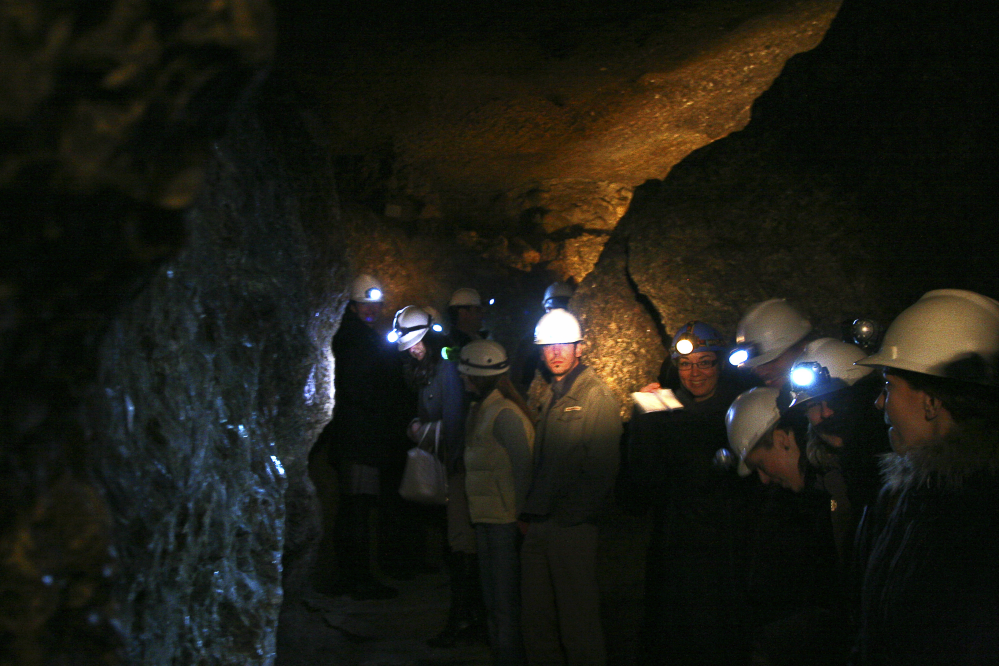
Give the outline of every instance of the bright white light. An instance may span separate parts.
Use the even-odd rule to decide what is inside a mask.
[[[441,333],[443,332],[443,327],[439,324],[436,323],[431,326],[432,330],[436,332]]]
[[[738,349],[733,351],[729,358],[730,365],[738,366],[746,362],[749,358],[749,354],[747,350],[742,349]]]
[[[812,385],[816,379],[816,373],[811,369],[803,367],[799,367],[792,370],[791,377],[791,382],[797,386],[807,387]]]
[[[679,354],[684,355],[691,353],[693,350],[693,345],[691,341],[686,339],[680,339],[676,345],[676,349]]]
[[[495,298],[491,298],[490,300],[489,298],[488,305],[490,305],[490,306],[495,304]]]
[[[368,298],[374,301],[378,301],[382,300],[383,294],[381,290],[377,288],[372,288],[367,291]]]
[[[396,343],[399,339],[399,334],[394,329],[387,334],[387,340],[391,343]]]

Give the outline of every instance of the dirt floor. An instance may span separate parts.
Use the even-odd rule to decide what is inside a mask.
[[[444,572],[421,575],[409,581],[398,581],[383,577],[382,581],[400,590],[398,598],[384,601],[355,601],[344,595],[332,597],[312,591],[283,614],[277,666],[345,665],[349,666],[459,664],[473,666],[492,664],[491,653],[485,644],[461,644],[452,649],[432,649],[424,642],[443,628],[448,611],[449,589]],[[620,665],[634,664],[641,607],[648,528],[647,520],[615,513],[602,525],[599,564],[603,622],[608,646],[608,663]]]

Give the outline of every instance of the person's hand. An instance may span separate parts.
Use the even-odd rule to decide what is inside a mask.
[[[640,392],[652,393],[660,389],[661,385],[657,382],[653,382],[640,389]]]
[[[419,431],[423,424],[421,422],[418,418],[414,418],[409,424],[407,428],[407,434],[411,441],[415,443],[419,443]]]

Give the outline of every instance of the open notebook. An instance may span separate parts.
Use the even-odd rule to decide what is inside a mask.
[[[658,389],[653,392],[634,392],[631,395],[641,412],[670,411],[684,408],[671,389]]]

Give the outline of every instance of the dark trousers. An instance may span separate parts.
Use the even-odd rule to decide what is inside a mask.
[[[516,523],[498,524],[476,523],[475,527],[479,565],[483,596],[486,609],[490,643],[495,655],[495,663],[499,666],[524,664],[525,657],[520,625],[520,580],[519,547],[520,533]]]
[[[529,664],[566,664],[573,666],[580,664],[605,664],[606,652],[599,612],[599,595],[596,578],[597,526],[589,524],[561,527],[550,520],[530,523],[521,551],[522,631]]]

